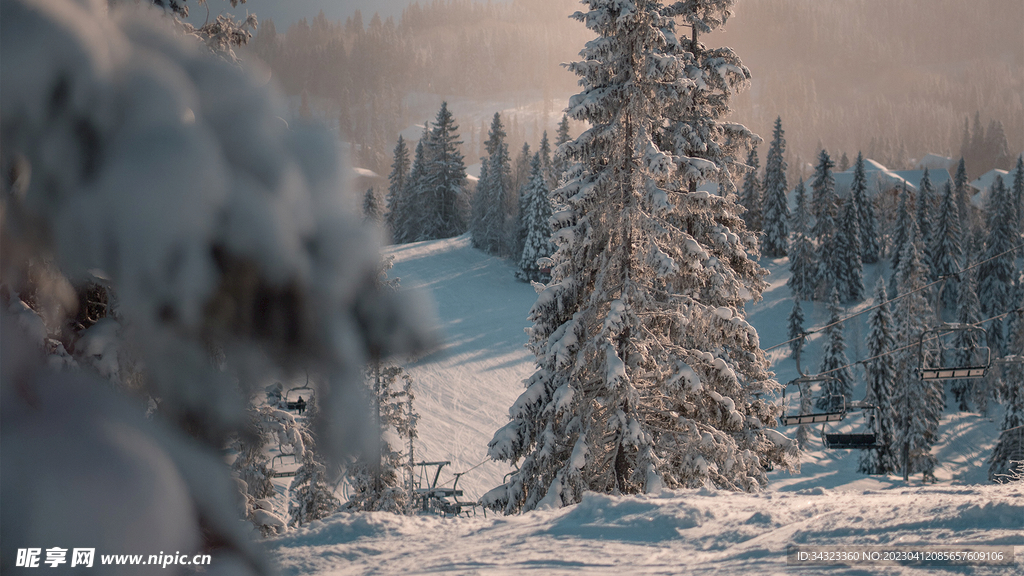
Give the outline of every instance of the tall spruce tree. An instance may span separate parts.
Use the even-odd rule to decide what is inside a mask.
[[[509,240],[506,234],[509,216],[509,206],[516,198],[512,184],[512,172],[505,130],[499,114],[495,112],[485,146],[488,154],[482,161],[481,176],[473,202],[473,221],[471,225],[474,246],[492,255],[507,255],[509,251]]]
[[[531,311],[530,343],[539,367],[510,411],[511,422],[497,432],[488,447],[494,459],[520,463],[508,482],[484,498],[507,512],[578,503],[584,491],[631,493],[658,491],[662,487],[714,486],[737,490],[758,490],[766,483],[765,466],[790,466],[796,445],[769,432],[779,409],[759,395],[776,390],[754,329],[742,318],[742,304],[765,289],[764,272],[756,263],[757,240],[745,227],[731,198],[696,191],[701,181],[716,180],[739,160],[742,145],[754,137],[744,127],[722,121],[731,94],[748,83],[749,74],[730,48],[711,49],[675,33],[677,19],[701,33],[720,27],[731,13],[732,1],[677,3],[667,8],[655,0],[625,5],[614,0],[595,0],[575,16],[598,35],[568,67],[581,77],[582,92],[570,99],[569,114],[592,126],[576,140],[559,147],[582,166],[554,195],[561,205],[551,280]]]
[[[913,242],[912,230],[916,230],[916,222],[913,213],[910,208],[910,196],[905,184],[901,189],[899,196],[897,212],[892,232],[890,236],[890,243],[888,250],[890,257],[890,268],[892,275],[890,280],[889,293],[895,294],[897,290],[897,272],[900,266],[900,261],[907,244]]]
[[[948,180],[944,187],[935,228],[932,238],[931,261],[931,278],[947,278],[939,288],[938,301],[942,307],[953,311],[956,306],[958,282],[956,274],[963,266],[962,236],[957,206],[953,189]]]
[[[943,405],[942,381],[923,381],[918,370],[918,350],[913,347],[897,355],[897,370],[902,376],[896,392],[899,421],[897,425],[897,445],[901,448],[900,465],[907,477],[912,473],[921,472],[925,481],[933,479],[936,460],[931,451]],[[927,268],[920,259],[916,240],[918,232],[915,223],[911,225],[910,239],[903,248],[897,273],[897,295],[901,298],[895,303],[894,317],[898,342],[908,343],[918,340],[925,329],[929,327],[932,313],[928,300],[921,290],[927,283]]]
[[[773,133],[773,138],[766,157],[764,184],[761,213],[762,217],[762,251],[767,257],[779,258],[787,255],[790,215],[787,197],[787,180],[786,176],[787,164],[785,160],[786,143],[781,123],[781,117],[777,117]]]
[[[876,434],[876,448],[862,452],[859,464],[859,471],[868,474],[888,474],[897,470],[898,458],[895,445],[897,416],[894,401],[894,382],[897,374],[894,359],[891,353],[895,346],[893,335],[894,325],[887,301],[884,278],[880,276],[875,286],[874,299],[875,308],[868,316],[869,334],[867,340],[867,351],[869,359],[865,367],[867,386],[866,402],[876,407],[868,413],[868,425]]]
[[[543,168],[543,163],[539,152],[531,162],[531,174],[530,183],[524,195],[524,246],[518,261],[519,268],[516,273],[516,277],[524,281],[545,283],[550,280],[550,267],[537,262],[542,258],[548,258],[554,253],[554,245],[551,240],[551,229],[550,220],[552,213],[550,194]]]
[[[1011,250],[1020,244],[1020,230],[1014,227],[1015,212],[1009,200],[1009,194],[1001,176],[997,176],[991,190],[991,194],[986,208],[988,235],[986,239],[982,264],[978,267],[979,289],[978,295],[983,318],[992,318],[1007,312],[1011,301],[1016,273],[1014,262],[1017,254]],[[1005,351],[1004,322],[1000,319],[994,319],[987,324],[989,345],[994,355],[1002,355]]]
[[[457,236],[466,230],[465,216],[461,205],[466,183],[466,172],[462,154],[459,150],[458,127],[452,114],[448,108],[447,102],[443,102],[429,136],[425,153],[425,178],[422,192],[424,200],[422,207],[424,211],[422,216],[423,226],[419,231],[418,240],[429,240]]]
[[[856,204],[862,258],[862,262],[869,264],[878,262],[880,253],[878,225],[873,201],[867,195],[867,180],[863,155],[859,152],[854,167],[854,172],[851,187],[851,195]]]
[[[978,222],[975,221],[974,209],[970,199],[970,193],[968,188],[968,184],[970,180],[967,174],[964,157],[961,157],[958,164],[953,180],[954,184],[954,193],[959,213],[962,230],[966,237],[971,235]]]
[[[795,188],[795,197],[796,201],[794,214],[793,231],[791,236],[790,257],[789,265],[791,276],[787,283],[795,299],[811,300],[814,298],[818,265],[817,254],[808,235],[809,227],[809,217],[806,198],[806,190],[802,179]]]
[[[860,241],[861,236],[859,227],[858,208],[855,198],[851,195],[844,204],[839,223],[837,242],[839,257],[839,285],[842,290],[841,296],[845,301],[856,302],[863,300],[865,296],[865,288],[863,278],[863,272],[862,251]]]
[[[389,187],[386,201],[387,205],[386,223],[393,242],[399,244],[406,242],[406,228],[408,221],[408,192],[411,166],[408,147],[403,137],[400,134],[393,153],[392,169],[388,177],[389,181]]]
[[[542,138],[539,146],[539,150],[542,172],[546,180],[549,190],[557,186],[557,182],[552,163],[552,150],[547,131],[545,130],[542,135]]]
[[[961,273],[959,277],[956,307],[956,323],[969,326],[977,324],[981,319],[981,309],[977,294],[976,269],[972,269]],[[978,365],[978,349],[981,344],[978,340],[976,333],[971,331],[960,331],[955,334],[953,342],[954,357],[952,359],[957,365],[966,366]],[[971,378],[952,381],[951,388],[958,405],[959,411],[969,411],[971,400],[975,399],[974,388],[975,381]],[[986,399],[982,397],[981,402],[985,403]]]
[[[1011,201],[1013,205],[1016,216],[1016,229],[1019,231],[1024,230],[1024,155],[1018,156],[1015,168],[1013,172],[1013,180],[1011,190]]]
[[[756,142],[749,151],[746,163],[749,168],[746,173],[740,195],[739,202],[746,210],[743,217],[748,229],[754,231],[762,230],[761,204],[762,200],[762,184],[758,175],[759,161]]]
[[[825,342],[822,361],[819,368],[819,372],[832,377],[823,384],[820,397],[817,403],[818,408],[829,411],[836,411],[841,409],[850,402],[852,389],[853,377],[849,367],[849,361],[845,353],[846,346],[843,331],[843,325],[840,321],[842,309],[839,304],[839,295],[837,289],[833,287],[828,301],[829,323],[824,331]]]
[[[1002,432],[990,458],[988,476],[991,481],[998,481],[1010,472],[1012,462],[1024,460],[1024,405],[1024,363],[1020,362],[1019,357],[1024,355],[1024,290],[1018,290],[1019,296],[1015,303],[1017,307],[1012,324],[1013,329],[1009,336],[1009,347],[1019,358],[1016,362],[1007,363],[1004,368],[1005,391],[1003,404],[1005,408],[1004,415],[1000,428]]]
[[[373,187],[371,187],[364,193],[363,212],[364,222],[372,223],[379,226],[382,223],[384,214],[378,197]]]
[[[935,192],[927,167],[921,179],[915,199],[916,220],[920,235],[919,239],[922,252],[920,256],[929,267],[929,279],[934,280],[935,276],[931,276],[931,263],[935,260],[932,253],[934,220],[933,215],[935,207]]]
[[[794,306],[788,318],[788,339],[791,340],[789,345],[794,359],[798,359],[802,352],[805,341],[803,337],[804,331],[803,325],[804,317],[799,298],[794,300]],[[801,382],[799,391],[800,414],[810,413],[813,403],[808,383]],[[807,448],[810,437],[810,428],[806,425],[801,424],[797,430],[796,439],[801,451]]]
[[[564,115],[557,128],[555,143],[555,148],[552,159],[552,165],[553,189],[561,184],[565,173],[569,168],[569,160],[562,146],[571,140],[569,130],[568,115]]]
[[[836,288],[839,293],[846,294],[847,288],[842,284],[844,280],[842,256],[839,233],[837,228],[838,208],[834,177],[832,171],[834,163],[824,149],[819,153],[819,161],[811,183],[812,193],[812,209],[816,218],[811,234],[817,244],[820,256],[815,283],[815,294],[818,299],[827,301],[832,288]]]
[[[430,198],[427,192],[427,150],[429,135],[429,124],[428,122],[420,139],[416,145],[405,198],[407,202],[406,207],[403,208],[405,216],[404,220],[405,224],[399,235],[402,239],[402,243],[414,242],[422,238],[425,225],[426,205]]]

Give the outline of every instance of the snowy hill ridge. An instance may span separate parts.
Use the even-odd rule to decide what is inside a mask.
[[[1024,485],[987,485],[985,463],[997,434],[998,414],[951,413],[944,416],[935,450],[939,460],[938,485],[921,486],[919,477],[906,484],[896,476],[868,476],[857,473],[857,451],[824,451],[816,437],[802,457],[802,473],[773,472],[767,492],[750,494],[702,490],[666,491],[657,495],[630,497],[590,494],[577,506],[507,517],[479,512],[472,518],[405,517],[382,513],[338,514],[269,542],[285,574],[507,574],[512,572],[611,574],[628,567],[630,574],[703,573],[787,573],[785,550],[788,545],[972,544],[1017,546],[1018,566],[991,568],[994,574],[1024,573]],[[451,486],[454,472],[470,471],[458,482],[470,501],[502,482],[508,468],[485,458],[487,440],[508,420],[507,411],[534,369],[533,355],[525,348],[527,315],[537,296],[530,286],[513,280],[514,265],[471,248],[468,236],[389,247],[395,263],[389,276],[400,279],[403,288],[424,291],[434,300],[446,342],[442,349],[407,366],[415,382],[420,421],[417,460],[450,460],[440,479]],[[771,273],[763,301],[748,306],[747,317],[758,330],[763,348],[785,341],[785,319],[793,305],[787,286],[788,260],[762,260]],[[771,354],[777,379],[784,383],[798,374],[785,346]],[[863,316],[846,327],[851,360],[863,358]],[[821,337],[813,337],[804,351],[804,371],[813,371],[820,357]],[[807,328],[821,326],[828,317],[824,304],[806,304]],[[822,567],[830,574],[867,574],[866,567]],[[859,416],[834,427],[851,432],[864,424]],[[890,573],[916,573],[921,568],[896,567]],[[864,397],[863,380],[854,389],[854,398]],[[865,281],[873,282],[878,271],[869,266]],[[853,312],[872,305],[869,299],[846,312]]]

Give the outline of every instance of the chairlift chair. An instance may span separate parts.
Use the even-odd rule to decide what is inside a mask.
[[[826,449],[871,449],[879,447],[877,433],[873,431],[869,433],[827,433],[825,427],[826,426],[823,422],[821,434],[823,445]],[[845,406],[851,411],[864,411],[876,409],[876,406],[862,401],[854,401]]]
[[[841,421],[845,418],[847,410],[844,398],[840,395],[830,395],[830,405],[842,405],[841,409],[815,413],[783,415],[781,424],[785,426]],[[791,385],[822,383],[830,382],[835,380],[834,376],[824,375],[803,375],[787,383],[784,389],[783,402],[785,407],[786,390]],[[839,398],[839,403],[831,400],[835,398]]]
[[[278,454],[271,459],[271,464],[270,468],[274,471],[274,477],[294,477],[301,466],[294,453],[289,453],[285,454]],[[287,458],[291,458],[291,463],[287,464],[283,461]]]
[[[920,375],[923,380],[968,379],[984,377],[991,364],[991,351],[988,345],[987,332],[981,327],[963,324],[944,324],[922,332],[919,343],[920,357]],[[971,353],[968,361],[958,361],[952,358],[950,352],[962,350],[949,340],[951,335],[955,336],[961,334],[973,335],[972,340],[981,344],[970,348]]]
[[[302,386],[289,389],[284,398],[287,409],[292,410],[298,410],[300,406],[300,400],[302,400],[303,405],[307,405],[315,396],[315,390],[307,385]]]
[[[461,515],[462,507],[465,503],[459,502],[458,497],[463,495],[463,491],[457,488],[458,479],[463,474],[456,474],[454,485],[450,488],[438,486],[439,477],[444,466],[451,465],[451,461],[440,461],[432,462],[423,461],[414,464],[421,469],[419,477],[415,482],[414,493],[419,503],[420,511],[436,513],[445,516],[449,515],[456,516]],[[432,479],[427,476],[427,468],[437,466]]]

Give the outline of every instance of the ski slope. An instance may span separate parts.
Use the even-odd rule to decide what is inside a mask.
[[[703,490],[673,491],[639,497],[590,494],[577,506],[507,517],[479,512],[471,518],[404,517],[383,513],[342,513],[268,541],[269,550],[284,574],[679,574],[786,574],[798,570],[807,574],[922,574],[927,573],[1024,574],[1024,485],[988,485],[985,461],[996,438],[1001,412],[988,415],[948,412],[943,418],[934,452],[940,460],[936,484],[923,486],[919,478],[865,476],[858,473],[856,451],[823,451],[815,435],[811,448],[802,455],[800,474],[772,471],[770,488],[760,495]],[[514,281],[512,264],[472,249],[466,237],[389,247],[395,263],[389,276],[401,279],[402,288],[424,291],[434,300],[446,343],[442,349],[407,364],[416,386],[416,409],[420,415],[416,460],[451,460],[440,476],[451,487],[454,472],[468,472],[458,482],[470,501],[500,483],[510,467],[486,460],[486,444],[495,430],[507,422],[507,411],[533,369],[533,357],[525,348],[527,316],[536,296],[531,286]],[[792,545],[897,545],[1016,545],[1016,566],[931,567],[850,565],[806,568],[787,566],[786,548]],[[764,348],[785,340],[786,320],[792,306],[786,286],[787,260],[763,261],[771,273],[763,301],[747,306]],[[863,358],[866,314],[846,328],[849,359]],[[786,346],[770,353],[778,380],[784,383],[798,374]],[[825,305],[804,303],[807,330],[825,323]],[[821,337],[810,339],[804,355],[804,371],[817,369]],[[857,431],[864,419],[851,418],[833,427],[837,431]],[[878,271],[869,266],[864,283],[871,287]],[[854,398],[864,395],[864,382],[854,388]],[[853,312],[871,306],[870,299],[849,310]]]

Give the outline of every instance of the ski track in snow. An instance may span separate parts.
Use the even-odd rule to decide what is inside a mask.
[[[479,511],[470,518],[405,517],[384,513],[341,513],[266,542],[270,552],[286,575],[409,574],[756,574],[760,576],[789,573],[843,575],[896,574],[1024,574],[1024,485],[987,485],[985,460],[996,438],[1001,414],[982,415],[947,411],[934,452],[939,459],[938,484],[922,486],[919,479],[859,475],[856,451],[824,451],[816,439],[801,459],[801,473],[771,472],[768,490],[757,495],[706,490],[667,491],[661,495],[628,497],[588,494],[580,505],[507,517]],[[525,348],[527,315],[537,295],[530,286],[513,280],[514,265],[472,249],[467,235],[459,238],[389,247],[395,261],[390,277],[400,278],[402,287],[426,291],[435,303],[446,343],[440,350],[406,365],[414,380],[419,426],[416,460],[451,460],[439,483],[451,485],[453,472],[472,470],[458,482],[470,501],[502,482],[509,465],[486,461],[486,444],[494,432],[508,421],[507,412],[534,370],[533,355]],[[992,567],[826,566],[799,568],[785,565],[787,545],[881,545],[1016,545],[1017,565]],[[762,348],[786,341],[786,319],[793,305],[784,282],[788,276],[786,259],[762,261],[771,273],[763,301],[748,306],[747,317],[759,331]],[[768,356],[782,384],[798,375],[787,345]],[[866,334],[866,314],[846,328],[850,360],[861,358],[859,334]],[[828,315],[821,303],[804,303],[806,329],[823,325]],[[814,372],[820,357],[821,339],[812,337],[804,350],[804,372]],[[838,431],[855,431],[865,423],[859,415],[831,427]],[[873,285],[877,269],[868,267],[864,284]],[[854,386],[854,398],[863,397],[864,383]],[[870,299],[852,311],[870,306]]]

